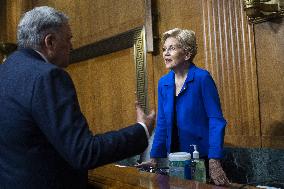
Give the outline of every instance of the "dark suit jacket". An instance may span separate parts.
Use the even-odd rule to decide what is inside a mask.
[[[90,131],[85,118],[81,113],[73,83],[67,72],[52,64],[44,62],[40,55],[31,49],[22,49],[14,53],[8,58],[4,64],[0,65],[0,188],[16,189],[17,188],[41,189],[48,188],[84,188],[87,183],[87,170],[143,152],[148,144],[147,137],[144,129],[139,123],[117,131],[94,136]]]

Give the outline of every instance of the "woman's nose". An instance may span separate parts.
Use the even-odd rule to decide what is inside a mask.
[[[164,52],[165,55],[170,55],[170,49],[166,49]]]

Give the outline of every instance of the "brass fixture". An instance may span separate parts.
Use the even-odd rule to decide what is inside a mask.
[[[0,53],[4,56],[2,62],[4,62],[8,55],[15,51],[17,49],[17,45],[13,43],[8,43],[0,42]]]
[[[244,0],[244,9],[248,18],[249,23],[251,24],[255,24],[271,20],[275,18],[277,18],[284,17],[284,0]]]

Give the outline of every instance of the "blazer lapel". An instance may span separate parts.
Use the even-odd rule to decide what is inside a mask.
[[[194,78],[196,67],[192,62],[191,65],[190,65],[186,80],[185,81],[184,85],[182,89],[182,90],[186,90],[189,86],[190,82],[191,82],[195,79]]]
[[[174,72],[172,71],[170,71],[169,74],[168,74],[163,87],[164,87],[165,95],[165,101],[167,102],[166,105],[166,109],[171,110],[166,112],[165,113],[165,117],[169,126],[171,127],[173,126],[174,110],[174,101],[175,89]]]

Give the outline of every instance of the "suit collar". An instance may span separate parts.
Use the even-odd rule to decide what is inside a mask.
[[[29,48],[21,48],[23,49],[19,49],[19,51],[29,56],[33,56],[31,57],[36,58],[40,60],[45,61],[45,60],[38,52],[33,49]]]

